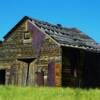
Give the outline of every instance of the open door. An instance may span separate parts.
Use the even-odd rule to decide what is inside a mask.
[[[0,70],[0,85],[4,85],[5,83],[5,70]]]
[[[80,58],[81,60],[80,55],[80,50],[72,48],[70,48],[62,47],[62,86],[67,87],[67,86],[70,87],[80,87],[81,83],[80,76],[81,78],[80,69],[81,71]]]

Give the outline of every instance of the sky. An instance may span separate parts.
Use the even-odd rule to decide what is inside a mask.
[[[100,0],[0,0],[0,36],[0,40],[3,40],[4,35],[6,35],[8,31],[10,31],[12,27],[14,27],[19,20],[25,16],[28,16],[37,19],[41,20],[55,24],[62,24],[62,26],[69,27],[75,27],[79,29],[94,39],[99,43],[100,43]]]

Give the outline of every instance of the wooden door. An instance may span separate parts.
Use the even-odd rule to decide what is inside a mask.
[[[55,63],[54,62],[50,62],[48,65],[48,86],[55,86]]]
[[[44,72],[42,71],[40,72],[36,72],[36,82],[38,86],[44,86]]]
[[[48,85],[51,86],[58,86],[56,87],[61,86],[61,64],[53,62],[52,62],[48,64]]]

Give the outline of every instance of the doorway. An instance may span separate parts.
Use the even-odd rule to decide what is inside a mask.
[[[4,85],[5,83],[5,70],[0,70],[0,85]]]
[[[81,83],[81,79],[80,81],[81,77],[81,73],[80,58],[80,50],[79,49],[71,48],[62,47],[62,86],[65,87],[69,86],[70,87],[80,87]]]

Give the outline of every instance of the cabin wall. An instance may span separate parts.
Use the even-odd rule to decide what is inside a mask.
[[[60,46],[57,45],[55,41],[50,38],[50,37],[39,30],[34,26],[33,25],[30,21],[29,24],[29,30],[31,30],[32,34],[32,48],[33,46],[35,56],[37,60],[36,65],[37,63],[37,70],[36,72],[37,76],[40,76],[41,78],[38,77],[38,79],[37,85],[42,85],[57,86],[61,86],[61,51]],[[50,68],[52,65],[52,69],[53,70],[49,69],[49,66]],[[51,75],[51,74],[53,74],[52,78]],[[38,83],[39,81],[40,78],[40,83]],[[54,84],[50,84],[50,82],[52,83]],[[53,66],[52,64],[53,62]],[[42,73],[43,71],[43,75]],[[51,66],[50,65],[51,63]]]
[[[3,43],[3,48],[1,48],[1,52],[4,54],[4,58],[3,58],[0,57],[2,59],[0,60],[4,59],[5,62],[7,58],[7,62],[9,59],[10,61],[15,60],[20,57],[34,56],[32,48],[32,34],[31,33],[27,31],[27,21],[26,21],[24,22],[20,25],[6,38]],[[25,36],[26,34],[30,34],[29,38],[27,39]]]
[[[42,45],[41,50],[40,58],[38,62],[39,62],[38,65],[39,66],[45,70],[45,73],[47,73],[48,80],[46,81],[48,81],[48,85],[51,86],[61,86],[61,63],[62,65],[61,60],[61,51],[60,47],[56,44],[53,42],[55,41],[53,41],[49,38],[45,37],[45,38]],[[44,69],[43,67],[44,65]],[[46,77],[46,74],[45,75]]]
[[[29,77],[27,81],[27,73],[28,69],[27,71],[28,67],[28,63],[22,61],[16,60],[16,63],[15,61],[11,68],[10,73],[9,84],[21,86],[34,86],[35,84],[35,79],[34,81],[35,77],[35,70],[34,67],[35,69],[34,65],[35,67],[34,61],[30,64],[29,68],[29,72],[28,77]]]
[[[19,58],[34,57],[34,55],[32,47],[32,35],[31,33],[27,31],[27,20],[23,22],[23,23],[16,27],[16,29],[11,32],[9,36],[5,38],[4,42],[2,43],[2,47],[0,49],[0,70],[2,69],[6,70],[5,75],[5,84],[12,84],[16,85],[25,86],[26,84],[25,80],[26,74],[25,74],[27,70],[26,67],[27,69],[27,64],[23,63],[25,62],[17,61],[18,57]],[[31,83],[30,81],[29,84]]]
[[[17,27],[15,28],[17,29],[13,30],[7,38],[5,38],[4,43],[12,43],[10,44],[17,43],[15,44],[23,43],[24,35],[24,34],[27,30],[27,21],[22,22],[24,23],[20,23],[22,24]]]
[[[2,53],[3,55],[4,53],[3,59],[1,56],[0,59],[0,65],[5,69],[6,69],[5,79],[5,83],[8,85],[10,84],[14,85],[23,86],[29,85],[30,86],[61,86],[61,51],[60,46],[57,45],[55,41],[50,38],[49,36],[42,32],[35,26],[31,22],[27,20],[19,26],[7,37],[3,43],[3,47],[0,49]],[[23,58],[28,58],[36,58],[29,64],[29,68],[28,81],[27,79],[28,63],[22,61],[18,59]],[[9,65],[9,67],[4,68],[4,65]]]

